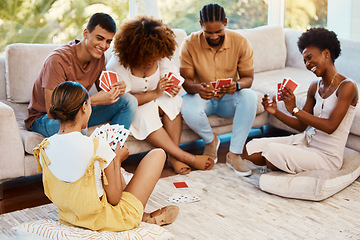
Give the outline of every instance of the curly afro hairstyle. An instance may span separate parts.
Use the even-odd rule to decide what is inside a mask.
[[[126,22],[121,26],[119,32],[116,34],[114,42],[114,49],[115,53],[119,58],[120,63],[126,68],[130,68],[142,66],[153,60],[159,60],[166,57],[170,59],[173,55],[176,47],[175,34],[167,24],[163,24],[161,20],[156,20],[150,17],[145,16],[141,16],[136,19]]]
[[[297,42],[299,50],[302,53],[305,48],[309,46],[314,46],[318,48],[323,51],[323,50],[328,49],[330,52],[332,61],[334,64],[335,60],[339,57],[341,50],[340,43],[335,33],[324,28],[319,27],[317,28],[311,28],[309,29],[300,36],[298,42]]]

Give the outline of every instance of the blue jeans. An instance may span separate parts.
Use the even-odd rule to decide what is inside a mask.
[[[230,145],[230,151],[237,154],[241,154],[246,140],[250,131],[256,115],[257,103],[257,94],[253,91],[249,89],[241,89],[241,90],[232,95],[227,94],[222,97],[223,98],[206,100],[202,99],[199,94],[188,94],[184,95],[181,111],[183,118],[188,126],[202,138],[207,145],[214,140],[214,135],[207,116],[214,115],[224,118],[229,118],[234,117],[233,122],[233,127]]]
[[[88,127],[94,126],[108,122],[112,125],[113,124],[125,125],[123,126],[127,129],[129,129],[137,109],[137,100],[132,94],[126,93],[119,97],[118,101],[112,104],[108,105],[101,105],[93,106],[91,115],[88,123]],[[36,120],[31,127],[31,131],[37,132],[41,134],[46,137],[52,136],[58,132],[60,128],[60,122],[57,120],[51,119],[45,114]]]

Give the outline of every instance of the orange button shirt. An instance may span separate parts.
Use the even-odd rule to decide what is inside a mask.
[[[239,33],[232,30],[225,29],[225,36],[224,41],[220,49],[216,51],[207,43],[202,30],[191,34],[185,40],[181,49],[181,63],[180,68],[190,68],[195,70],[195,76],[194,83],[200,83],[204,82],[210,86],[210,82],[215,81],[218,79],[233,78],[234,81],[238,79],[237,75],[238,71],[246,71],[254,69],[253,56],[253,51],[248,40]]]

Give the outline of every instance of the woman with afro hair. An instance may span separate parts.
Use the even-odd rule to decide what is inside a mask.
[[[311,28],[302,34],[298,41],[298,47],[303,57],[306,68],[320,78],[310,84],[305,104],[302,109],[298,109],[295,94],[287,86],[281,93],[281,97],[289,114],[279,111],[274,97],[271,101],[268,95],[264,96],[262,103],[267,112],[291,127],[303,133],[301,133],[285,137],[265,138],[250,141],[244,148],[243,158],[249,160],[257,165],[266,165],[273,170],[281,170],[290,173],[296,173],[315,170],[339,170],[342,166],[344,149],[355,113],[358,100],[358,90],[355,82],[338,72],[333,63],[341,53],[340,43],[335,33],[323,28]]]
[[[127,87],[127,91],[134,95],[138,101],[138,108],[130,128],[130,131],[135,138],[139,140],[145,140],[154,146],[162,148],[169,154],[168,163],[174,168],[175,172],[182,174],[188,174],[191,170],[190,165],[196,169],[209,170],[214,166],[214,160],[208,156],[196,156],[184,151],[179,147],[182,124],[181,110],[182,99],[179,93],[181,86],[175,86],[170,90],[171,96],[167,95],[164,91],[172,86],[172,80],[168,79],[165,75],[171,72],[180,78],[178,71],[173,64],[171,60],[176,46],[175,35],[168,25],[163,24],[161,20],[157,20],[150,17],[141,16],[136,19],[125,22],[121,27],[114,40],[114,55],[110,60],[106,69],[114,71],[118,74],[119,79],[125,82]]]

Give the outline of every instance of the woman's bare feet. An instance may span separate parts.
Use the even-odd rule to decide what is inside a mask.
[[[181,175],[187,174],[191,171],[191,167],[186,164],[182,162],[177,160],[171,156],[169,156],[168,160],[167,160],[170,167],[172,167],[176,173],[183,174]]]
[[[146,213],[144,212],[143,216],[142,221],[145,222],[153,224],[156,224],[160,226],[170,224],[174,222],[177,216],[180,208],[174,205],[170,205],[159,209],[158,209],[151,213]]]
[[[191,154],[188,155],[191,155],[187,157],[186,161],[187,165],[188,163],[189,165],[194,167],[196,163],[196,156]],[[212,161],[208,160],[207,160],[205,164],[205,169],[207,169],[213,164]]]

